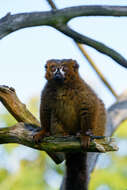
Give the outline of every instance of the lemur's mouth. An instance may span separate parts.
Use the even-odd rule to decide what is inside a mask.
[[[57,80],[62,80],[63,78],[62,74],[59,72],[60,73],[56,73],[54,76],[54,79]]]

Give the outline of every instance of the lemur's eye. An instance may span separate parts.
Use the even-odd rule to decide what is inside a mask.
[[[47,69],[47,65],[45,65],[45,69]]]
[[[73,65],[75,72],[79,67],[79,66],[77,62],[75,62],[75,64]]]
[[[51,66],[51,71],[54,72],[56,71],[56,66],[54,65]]]
[[[62,69],[64,72],[68,71],[68,67],[64,65],[63,67],[62,65]]]

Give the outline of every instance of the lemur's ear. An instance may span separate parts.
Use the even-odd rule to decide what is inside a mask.
[[[74,66],[74,71],[78,70],[79,66],[79,64],[75,61],[74,65],[73,68]]]

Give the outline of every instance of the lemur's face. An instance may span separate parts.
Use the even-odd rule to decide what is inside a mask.
[[[78,67],[79,67],[76,61],[70,59],[67,59],[63,60],[49,60],[46,65],[45,67],[46,69],[46,74],[45,76],[47,80],[52,80],[59,81],[63,82],[67,80],[72,79],[76,76],[76,74],[78,71]]]

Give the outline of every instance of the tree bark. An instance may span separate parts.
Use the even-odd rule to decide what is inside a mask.
[[[26,123],[20,122],[15,125],[10,127],[4,128],[0,128],[0,144],[11,143],[16,143],[24,145],[35,149],[47,151],[45,152],[71,152],[75,151],[76,152],[80,152],[82,151],[79,137],[72,136],[64,137],[53,137],[55,136],[45,137],[40,143],[36,143],[33,138],[33,137],[40,129],[38,126]],[[117,151],[118,149],[115,143],[114,142],[114,138],[105,138],[101,139],[93,140],[90,144],[90,145],[86,150],[86,152],[100,152],[104,153],[110,151]]]

